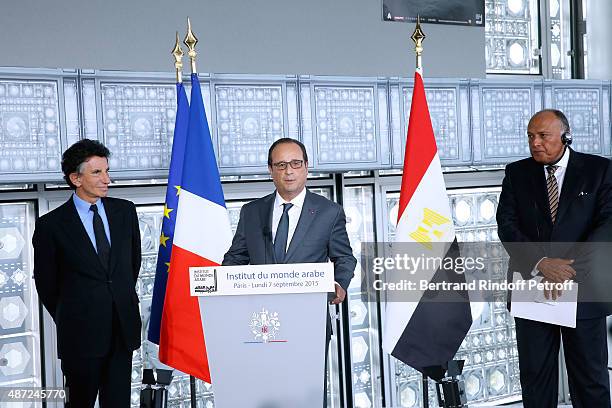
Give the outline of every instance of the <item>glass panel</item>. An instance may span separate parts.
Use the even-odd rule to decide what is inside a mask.
[[[496,302],[473,304],[472,309],[473,324],[455,358],[466,360],[463,378],[465,382],[468,403],[491,402],[501,400],[520,399],[520,386],[514,322],[506,308],[504,292],[499,292]],[[458,240],[464,242],[498,241],[495,216],[499,197],[500,187],[471,189],[449,190],[449,198]],[[393,373],[396,399],[402,407],[421,407],[422,392],[421,375],[415,370],[394,359],[395,373]],[[399,192],[386,193],[387,222],[388,241],[393,239],[398,212]],[[492,279],[502,281],[506,280],[507,257],[505,253],[498,258],[488,259],[487,268]],[[437,406],[433,384],[430,380],[430,406]]]
[[[485,55],[487,67],[487,73],[540,74],[540,59],[536,54],[539,48],[538,25],[538,0],[485,0]]]
[[[95,80],[91,79],[87,79],[82,81],[83,104],[85,137],[90,139],[97,140],[98,138],[98,126],[96,104],[96,91]]]
[[[268,149],[272,142],[285,136],[284,109],[283,90],[281,86],[257,86],[217,85],[215,89],[216,101],[216,128],[220,167],[260,166],[266,166]]]
[[[25,190],[34,190],[36,185],[32,184],[0,184],[0,191],[4,191]]]
[[[35,220],[33,203],[7,203],[0,206],[0,387],[15,386],[23,386],[28,387],[41,386],[41,368],[39,314],[39,306],[38,299],[32,278],[32,249],[30,244]],[[42,405],[37,403],[37,407]]]
[[[374,203],[372,186],[351,186],[344,188],[344,208],[347,219],[347,230],[354,254],[358,261],[354,277],[350,284],[347,297],[349,309],[349,316],[351,339],[351,360],[352,366],[351,375],[353,390],[354,406],[358,408],[380,407],[382,403],[381,386],[380,382],[381,372],[378,333],[378,320],[377,303],[364,301],[361,285],[361,267],[359,263],[361,255],[361,242],[375,242],[374,223]]]
[[[315,100],[315,111],[318,164],[329,164],[347,162],[376,162],[378,158],[376,139],[375,96],[373,87],[340,87],[316,86],[314,90]]]
[[[0,82],[0,173],[21,173],[54,172],[60,170],[60,159],[61,155],[58,86],[56,81],[4,81]]]
[[[552,89],[553,106],[565,113],[569,119],[570,123],[573,140],[572,148],[585,153],[600,154],[606,154],[607,150],[605,147],[608,139],[606,133],[608,124],[605,115],[608,113],[602,109],[607,101],[608,95],[603,91],[608,88],[592,87],[575,87],[571,88],[558,86]]]
[[[81,132],[80,128],[77,84],[76,79],[64,79],[64,102],[66,122],[66,129],[67,133],[66,135],[67,147],[78,141]]]
[[[572,77],[571,68],[571,58],[567,52],[571,50],[570,37],[570,9],[568,0],[549,0],[549,5],[551,24],[551,35],[550,54],[553,79],[568,79]]]
[[[113,154],[110,159],[110,167],[116,170],[123,169],[127,170],[158,169],[168,168],[172,143],[176,110],[176,90],[175,85],[122,83],[118,84],[104,83],[101,86],[101,102],[104,142],[109,148]]]
[[[366,170],[362,171],[352,171],[344,172],[343,175],[348,178],[351,177],[368,177],[372,176],[372,171]]]

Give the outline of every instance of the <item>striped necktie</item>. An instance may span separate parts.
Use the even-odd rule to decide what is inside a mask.
[[[555,222],[559,203],[559,196],[558,183],[555,175],[556,169],[560,166],[554,165],[550,165],[545,168],[548,174],[547,179],[547,188],[551,218],[553,223]]]

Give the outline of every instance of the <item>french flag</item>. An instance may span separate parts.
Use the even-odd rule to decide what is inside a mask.
[[[406,243],[415,243],[427,248],[429,256],[442,258],[458,255],[452,215],[427,103],[421,72],[418,68],[415,73],[411,109],[406,144],[395,241],[399,251],[405,251]],[[387,302],[383,332],[383,349],[401,361],[424,373],[428,367],[439,366],[446,368],[446,363],[454,357],[472,323],[469,301],[460,294],[452,297],[455,301],[422,301],[431,298],[431,293],[423,290],[417,294],[421,301],[415,302],[399,301]],[[447,276],[443,270],[421,268],[417,272],[418,279],[437,282],[445,280]],[[462,275],[454,278],[465,281]]]
[[[205,337],[198,298],[190,296],[189,279],[189,267],[220,265],[224,255],[231,243],[232,234],[209,129],[197,74],[191,73],[191,99],[188,131],[176,219],[175,233],[173,243],[161,325],[159,356],[161,362],[209,383],[211,382],[205,342]]]

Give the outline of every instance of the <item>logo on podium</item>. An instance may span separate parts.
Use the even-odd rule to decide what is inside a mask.
[[[287,342],[287,340],[278,340],[277,336],[280,331],[281,323],[277,312],[271,312],[262,307],[261,311],[255,312],[252,314],[249,326],[252,334],[254,337],[255,341],[247,342],[245,343],[262,343]]]
[[[213,270],[200,268],[195,270],[193,279],[197,284],[194,288],[194,293],[209,293],[217,291],[217,269],[211,269]]]

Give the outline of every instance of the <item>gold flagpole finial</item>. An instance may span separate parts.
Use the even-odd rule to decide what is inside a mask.
[[[185,38],[183,42],[188,48],[188,55],[191,61],[191,73],[197,73],[195,60],[197,54],[195,50],[195,47],[198,41],[197,37],[192,32],[190,19],[188,17],[188,31]]]
[[[423,49],[422,42],[426,37],[424,33],[421,28],[420,21],[420,16],[417,16],[417,21],[415,29],[411,37],[415,44],[416,60],[416,68],[421,70],[422,66],[422,55]]]
[[[182,59],[184,54],[180,45],[180,41],[178,31],[176,33],[176,42],[173,50],[172,51],[172,55],[174,56],[175,60],[176,77],[177,83],[182,83],[182,72],[183,66]]]

